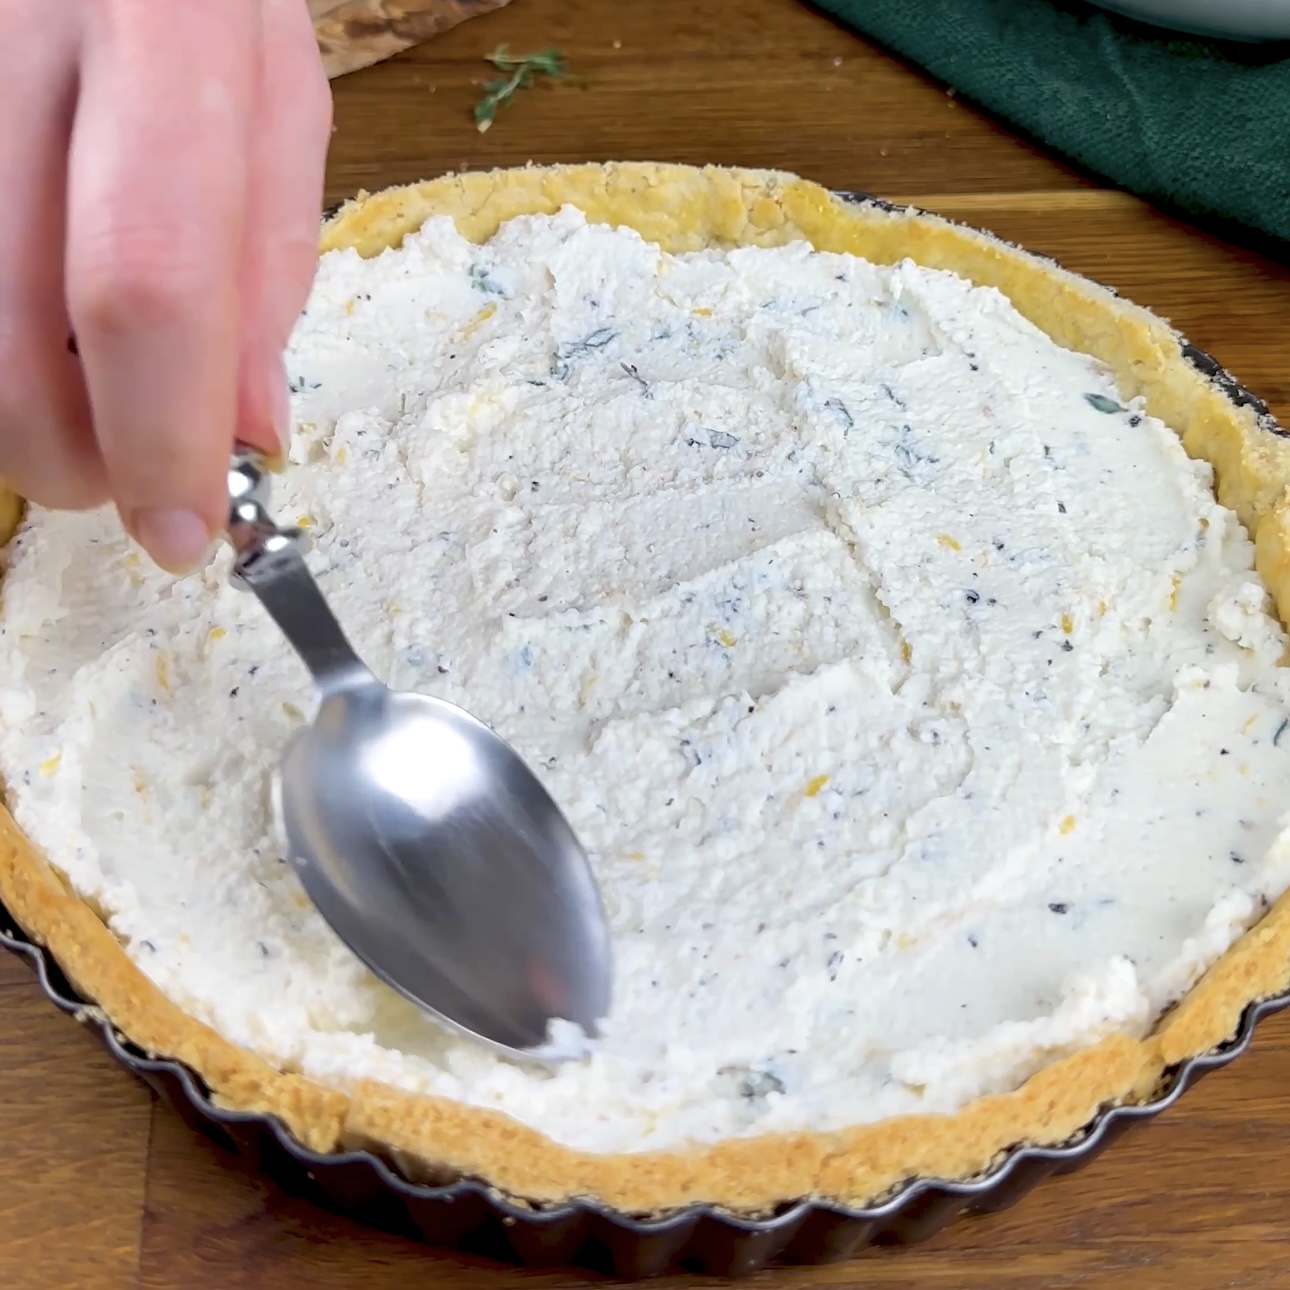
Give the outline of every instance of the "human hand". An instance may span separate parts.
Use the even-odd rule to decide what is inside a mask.
[[[281,355],[314,274],[332,104],[304,0],[0,0],[0,386],[0,477],[21,495],[51,508],[83,509],[113,500],[126,527],[161,565],[179,571],[199,562],[226,517],[225,473],[235,437],[275,453],[287,423],[288,397]]]

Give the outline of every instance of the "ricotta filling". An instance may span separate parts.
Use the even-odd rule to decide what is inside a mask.
[[[950,1112],[1114,1031],[1142,1035],[1290,883],[1290,851],[1278,812],[1290,791],[1286,639],[1252,570],[1252,543],[1169,428],[1122,401],[1095,360],[1057,347],[996,292],[909,262],[887,267],[798,245],[676,255],[568,210],[509,222],[486,246],[471,245],[441,218],[374,259],[328,253],[289,350],[295,430],[275,512],[310,529],[318,578],[362,656],[391,684],[443,696],[493,724],[536,768],[589,849],[613,928],[617,993],[604,1035],[585,1059],[539,1071],[447,1034],[370,976],[317,916],[279,849],[269,787],[280,750],[313,705],[308,677],[257,602],[229,587],[226,548],[199,574],[174,580],[149,566],[106,513],[32,511],[6,553],[0,639],[0,767],[16,821],[111,927],[139,968],[190,1014],[281,1067],[343,1089],[364,1078],[500,1110],[570,1146],[601,1152],[671,1147],[772,1130],[824,1130],[909,1112]]]

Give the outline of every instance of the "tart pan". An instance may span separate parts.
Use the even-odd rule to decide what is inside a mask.
[[[98,1011],[79,999],[49,954],[16,931],[8,911],[0,903],[0,946],[28,959],[51,1003],[95,1029],[113,1059],[140,1077],[192,1127],[245,1158],[285,1191],[362,1223],[424,1241],[535,1267],[580,1265],[624,1279],[646,1279],[683,1266],[723,1277],[750,1274],[774,1262],[816,1264],[842,1260],[869,1246],[913,1244],[928,1239],[958,1217],[1008,1209],[1045,1178],[1081,1169],[1131,1126],[1161,1114],[1205,1074],[1226,1065],[1248,1048],[1258,1021],[1290,1006],[1290,991],[1248,1007],[1234,1037],[1212,1052],[1173,1067],[1149,1102],[1107,1109],[1074,1140],[1056,1147],[1019,1147],[1004,1155],[984,1175],[962,1183],[912,1179],[879,1204],[853,1209],[803,1199],[759,1220],[737,1216],[700,1204],[657,1217],[634,1217],[587,1201],[538,1208],[513,1204],[482,1182],[468,1179],[437,1187],[411,1184],[386,1163],[364,1150],[320,1155],[298,1144],[275,1118],[216,1108],[200,1078],[176,1061],[152,1057],[123,1038]]]
[[[1290,991],[1248,1006],[1234,1035],[1210,1052],[1167,1070],[1153,1096],[1144,1103],[1106,1108],[1072,1140],[1054,1147],[1019,1146],[1001,1155],[984,1174],[964,1182],[911,1178],[875,1205],[853,1208],[806,1199],[784,1204],[771,1214],[751,1219],[700,1204],[661,1215],[635,1217],[587,1200],[540,1207],[514,1203],[480,1180],[463,1179],[435,1187],[411,1183],[385,1161],[364,1150],[322,1154],[302,1147],[274,1117],[217,1108],[200,1078],[177,1061],[152,1056],[123,1038],[97,1008],[79,998],[49,953],[23,935],[0,902],[0,946],[25,958],[36,971],[42,991],[58,1009],[93,1027],[114,1059],[141,1078],[193,1128],[241,1155],[284,1190],[367,1225],[424,1241],[535,1267],[580,1265],[627,1279],[644,1279],[684,1266],[725,1278],[753,1273],[774,1262],[816,1264],[842,1260],[869,1246],[913,1244],[927,1239],[961,1216],[1006,1210],[1047,1177],[1083,1168],[1132,1125],[1157,1117],[1204,1075],[1231,1062],[1249,1046],[1258,1021],[1290,1006]],[[1205,352],[1186,344],[1184,356],[1235,404],[1251,407],[1267,432],[1286,435],[1263,402],[1237,383]],[[867,194],[846,192],[845,200],[898,209]]]

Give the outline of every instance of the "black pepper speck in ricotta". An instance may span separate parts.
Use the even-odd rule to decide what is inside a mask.
[[[470,245],[442,218],[375,259],[327,254],[289,352],[296,429],[277,510],[311,531],[318,578],[365,659],[392,684],[444,696],[492,723],[536,767],[589,848],[614,927],[615,1007],[591,1056],[547,1073],[508,1063],[438,1030],[363,970],[314,912],[278,849],[268,787],[281,748],[313,703],[307,677],[258,605],[227,586],[228,554],[178,581],[151,569],[108,515],[31,512],[4,560],[0,765],[16,819],[82,895],[96,903],[141,969],[192,1014],[281,1066],[342,1087],[364,1076],[503,1110],[565,1143],[597,1151],[658,1147],[773,1129],[826,1129],[906,1112],[952,1110],[1114,1030],[1141,1035],[1290,882],[1280,811],[1290,792],[1286,642],[1252,569],[1252,544],[1169,429],[1122,399],[1094,360],[1056,347],[995,292],[908,262],[886,268],[801,246],[676,255],[567,211],[509,222],[487,246]]]

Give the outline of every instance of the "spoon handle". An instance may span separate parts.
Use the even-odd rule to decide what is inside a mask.
[[[308,668],[320,692],[326,694],[374,679],[349,643],[302,557],[308,540],[299,528],[278,525],[266,510],[271,488],[261,460],[252,452],[237,449],[231,457],[228,476],[229,507],[227,532],[235,553],[233,585],[253,591]]]

